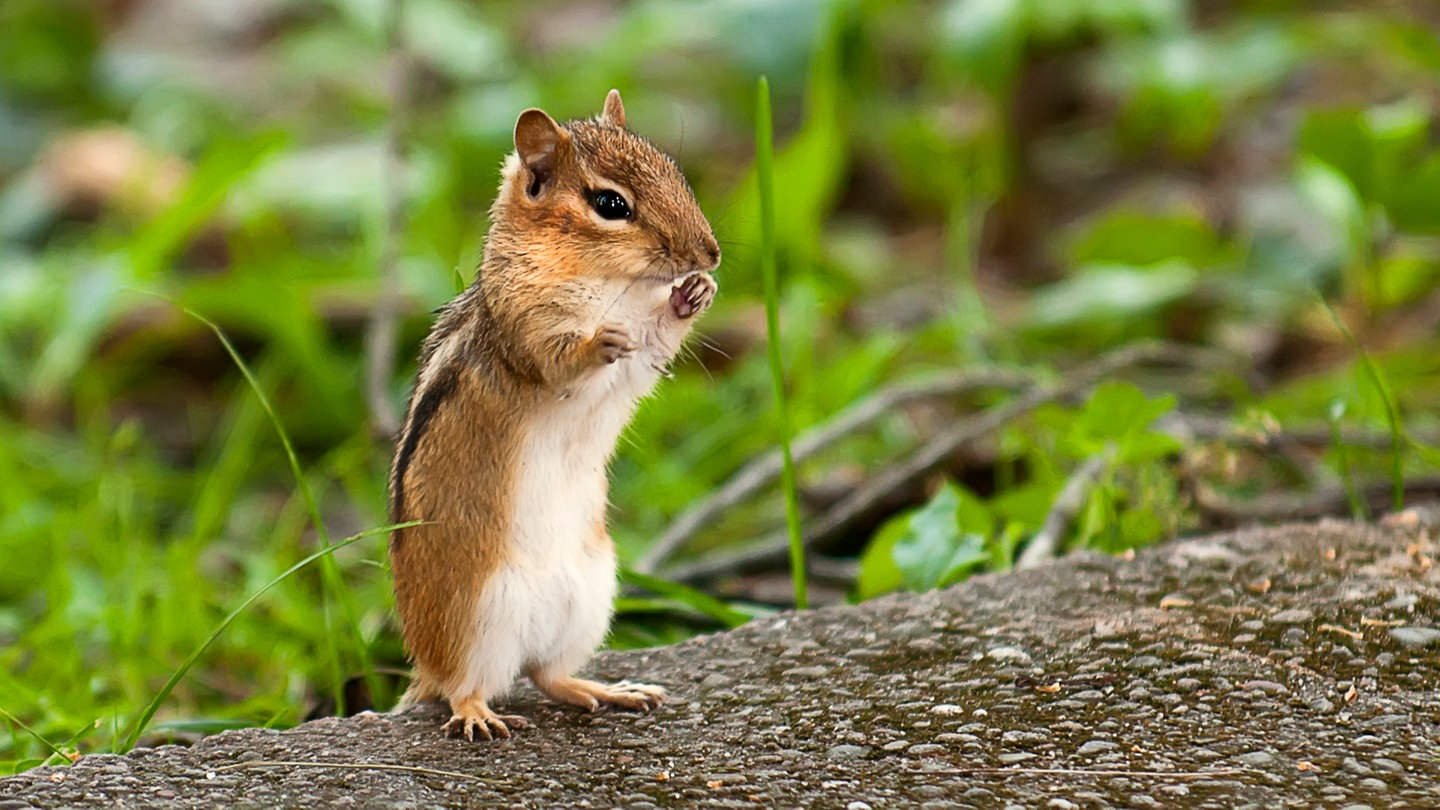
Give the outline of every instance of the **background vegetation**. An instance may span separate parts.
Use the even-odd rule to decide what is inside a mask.
[[[614,466],[612,529],[633,574],[614,644],[661,643],[792,601],[783,548],[784,503],[768,474],[682,531],[670,522],[738,473],[771,470],[778,425],[766,360],[753,137],[756,77],[767,75],[774,94],[779,309],[815,601],[927,588],[1012,564],[1033,537],[1115,553],[1181,533],[1294,514],[1368,514],[1436,489],[1440,369],[1440,13],[1428,0],[1112,0],[1082,4],[1030,0],[557,3],[404,0],[399,36],[385,0],[6,0],[0,7],[0,714],[0,772],[128,745],[147,706],[233,609],[326,543],[383,526],[388,445],[374,435],[366,405],[364,329],[379,304],[396,308],[400,367],[382,385],[393,408],[403,401],[430,312],[471,279],[515,115],[535,104],[562,118],[595,115],[608,88],[622,87],[631,124],[680,158],[725,247],[720,296],[693,354],[643,407]],[[186,737],[235,724],[293,725],[307,714],[385,702],[403,660],[394,625],[382,534],[368,535],[276,584],[231,622],[164,699],[141,741]],[[216,322],[254,373],[252,386],[206,324],[185,309]],[[276,427],[292,437],[305,486],[298,486]]]

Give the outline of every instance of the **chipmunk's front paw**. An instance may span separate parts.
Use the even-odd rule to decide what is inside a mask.
[[[670,307],[676,317],[683,320],[696,316],[706,310],[711,304],[718,289],[717,285],[708,272],[693,272],[677,280],[672,287],[670,297]]]
[[[632,354],[639,346],[625,327],[614,324],[604,324],[597,332],[593,339],[595,343],[597,353],[604,363],[611,364]]]
[[[507,738],[511,737],[511,728],[519,729],[527,726],[528,722],[524,717],[513,715],[500,715],[491,710],[485,701],[471,698],[458,701],[452,707],[453,715],[442,728],[442,732],[449,737],[463,737],[468,741],[474,741],[477,735],[483,739],[490,740],[496,737]]]

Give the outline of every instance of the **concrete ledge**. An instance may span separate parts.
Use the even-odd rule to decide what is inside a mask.
[[[1034,571],[977,578],[947,591],[781,616],[669,648],[600,655],[590,669],[596,676],[662,682],[675,699],[652,715],[584,715],[549,705],[524,689],[504,705],[535,723],[511,740],[472,744],[440,737],[438,707],[399,717],[369,715],[312,722],[284,732],[249,730],[219,734],[189,748],[170,746],[119,756],[87,756],[71,767],[39,769],[0,781],[0,808],[78,806],[591,806],[1040,807],[1434,807],[1440,790],[1440,569],[1430,564],[1438,545],[1427,533],[1329,522],[1248,531],[1170,544],[1141,552],[1132,562],[1083,553]]]

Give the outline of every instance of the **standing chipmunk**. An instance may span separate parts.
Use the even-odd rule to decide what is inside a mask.
[[[452,707],[446,735],[507,737],[525,718],[497,714],[491,706],[523,673],[545,696],[594,711],[610,705],[647,712],[665,700],[662,687],[624,681],[610,685],[573,677],[607,635],[617,586],[615,549],[606,529],[607,465],[636,404],[664,373],[694,321],[713,301],[720,248],[679,167],[651,143],[627,130],[620,94],[612,89],[598,118],[558,124],[538,108],[520,114],[514,132],[515,151],[505,159],[477,281],[443,308],[426,340],[390,475],[392,521],[424,523],[394,531],[390,545],[396,600],[415,676],[399,707],[442,698]]]

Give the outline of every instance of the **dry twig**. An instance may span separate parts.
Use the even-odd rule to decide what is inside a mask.
[[[1187,445],[1199,442],[1219,442],[1229,445],[1243,445],[1266,450],[1291,447],[1322,451],[1334,443],[1335,437],[1331,427],[1314,425],[1268,430],[1249,428],[1236,424],[1233,416],[1177,410],[1158,418],[1155,429],[1172,436]],[[1346,446],[1373,450],[1389,451],[1392,443],[1389,433],[1362,428],[1346,427],[1340,431],[1339,441]],[[1440,435],[1413,435],[1415,441],[1428,444],[1440,444]]]
[[[1017,570],[1035,567],[1054,557],[1060,540],[1084,504],[1086,495],[1095,481],[1115,457],[1116,449],[1112,443],[1105,450],[1090,457],[1073,472],[1055,499],[1040,529],[1026,545],[1016,563]]]
[[[811,521],[804,535],[807,548],[826,542],[881,503],[933,471],[964,444],[990,434],[1042,405],[1074,396],[1119,370],[1142,364],[1165,363],[1192,367],[1214,365],[1222,355],[1212,350],[1153,343],[1142,343],[1120,348],[1076,370],[1059,382],[1035,386],[1013,399],[955,424],[916,450],[912,455],[861,485],[846,498]],[[736,551],[728,551],[663,571],[665,576],[675,581],[696,582],[739,569],[785,560],[788,540],[783,532],[770,535],[753,546]]]
[[[1340,484],[1327,483],[1308,493],[1269,493],[1245,500],[1235,499],[1204,482],[1197,481],[1192,485],[1196,507],[1205,518],[1227,525],[1288,520],[1300,520],[1348,514],[1349,509],[1347,493]],[[1390,506],[1394,483],[1387,478],[1356,484],[1361,500],[1373,510],[1382,510]],[[1406,500],[1422,496],[1440,496],[1440,476],[1411,477],[1402,484]]]
[[[852,434],[867,427],[894,409],[914,401],[956,396],[986,388],[1014,389],[1033,383],[1033,376],[1023,372],[1000,369],[953,373],[934,378],[902,382],[880,390],[856,402],[832,418],[797,437],[792,446],[792,454],[796,463],[812,457]],[[680,514],[632,566],[641,573],[651,573],[672,556],[700,529],[714,520],[719,514],[750,497],[779,478],[782,465],[780,451],[773,451],[750,461],[737,470],[724,485]]]

